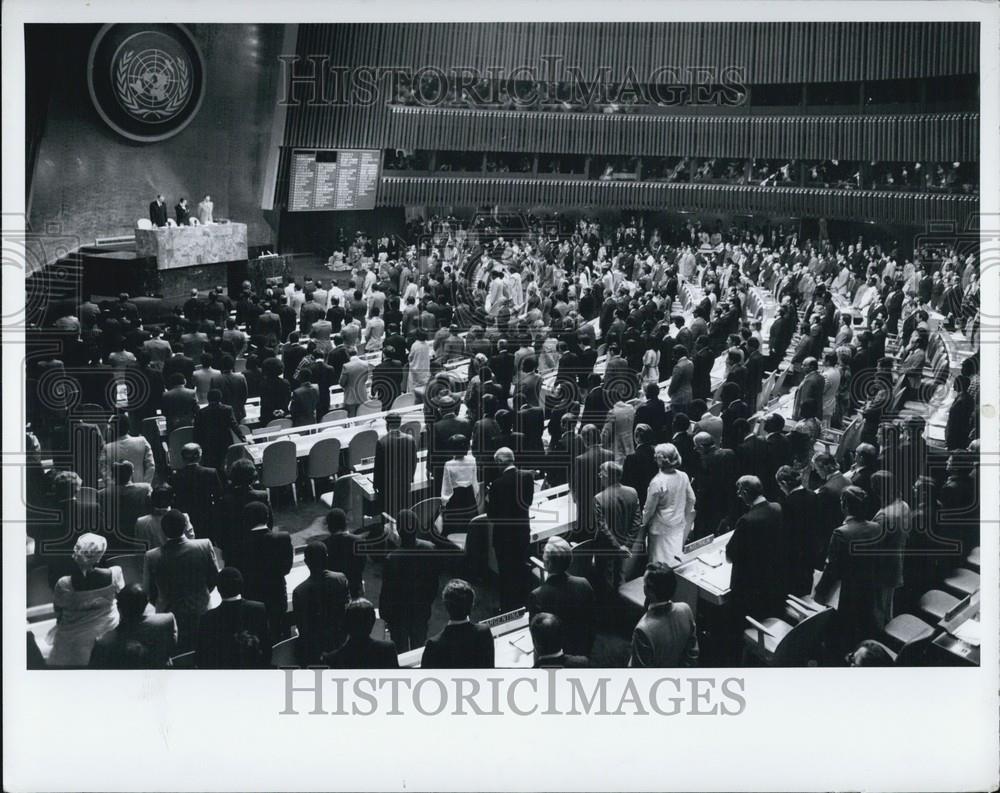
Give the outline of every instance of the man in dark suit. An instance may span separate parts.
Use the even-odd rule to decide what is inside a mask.
[[[450,444],[451,437],[455,435],[463,435],[468,443],[472,435],[472,424],[466,419],[456,416],[459,404],[454,398],[449,395],[440,400],[437,406],[441,413],[441,418],[433,422],[429,436],[430,446],[427,457],[429,469],[434,479],[435,494],[440,494],[443,481],[444,468],[446,463],[453,455]]]
[[[531,592],[528,603],[529,614],[533,615],[544,612],[559,617],[564,629],[564,649],[571,653],[589,656],[593,642],[595,629],[595,596],[593,588],[586,578],[570,575],[568,571],[572,560],[572,549],[568,542],[560,537],[552,537],[546,543],[543,553],[546,577],[542,584]]]
[[[175,207],[175,211],[176,221],[178,226],[186,226],[190,224],[190,212],[188,206],[187,199],[182,197]]]
[[[437,596],[440,559],[432,542],[417,538],[417,522],[414,513],[407,511],[399,515],[399,548],[387,554],[382,567],[382,585],[379,602],[380,615],[387,625],[398,654],[424,646],[427,636],[427,627],[433,603]]]
[[[676,578],[672,569],[664,563],[653,563],[647,566],[644,578],[644,592],[647,604],[646,611],[633,632],[629,666],[662,668],[693,667],[698,663],[699,651],[696,626],[693,613],[688,603],[672,601],[676,588]]]
[[[321,660],[324,665],[338,669],[389,669],[398,668],[398,660],[395,647],[391,641],[372,638],[371,633],[377,619],[373,603],[361,597],[347,604],[344,617],[344,624],[347,635],[347,639],[341,647],[322,656]]]
[[[843,524],[834,530],[822,575],[815,589],[814,596],[819,603],[828,603],[837,582],[841,583],[837,609],[839,649],[844,650],[853,647],[862,639],[879,635],[884,625],[884,615],[881,609],[881,590],[886,577],[883,568],[893,563],[893,557],[861,549],[864,544],[876,544],[883,532],[878,524],[863,518],[868,509],[866,494],[859,488],[849,485],[841,494],[842,511],[845,516]]]
[[[144,648],[143,668],[164,668],[168,660],[174,653],[177,641],[177,625],[173,614],[145,614],[149,602],[145,592],[139,584],[131,583],[116,595],[116,601],[120,620],[118,626],[100,637],[95,644],[90,659],[89,668],[106,669],[136,668],[130,661],[130,654],[125,646],[130,642],[136,642]]]
[[[644,505],[649,484],[653,477],[657,474],[659,469],[654,457],[655,431],[647,424],[638,422],[638,415],[635,430],[636,447],[634,452],[626,456],[623,464],[622,483],[636,490],[640,506]]]
[[[181,451],[182,467],[174,472],[170,478],[170,485],[174,488],[176,495],[175,508],[187,513],[198,537],[208,537],[215,541],[217,532],[212,520],[215,507],[222,494],[222,483],[218,470],[201,464],[202,448],[196,443],[184,444]]]
[[[245,375],[234,371],[234,361],[233,356],[228,354],[221,357],[220,367],[221,371],[219,375],[214,376],[210,382],[210,388],[220,390],[221,403],[230,407],[237,422],[242,422],[246,417],[245,403],[249,394]],[[209,394],[209,402],[212,396]]]
[[[507,343],[505,339],[500,339],[497,344],[497,353],[489,359],[489,366],[494,376],[495,381],[499,384],[502,389],[505,396],[510,394],[510,390],[514,377],[514,356],[507,348]]]
[[[148,483],[133,483],[133,463],[127,459],[113,463],[106,487],[98,492],[98,502],[107,531],[114,536],[115,540],[110,541],[109,549],[114,552],[128,553],[146,549],[144,545],[135,541],[135,522],[149,512],[152,489]]]
[[[264,604],[255,601],[243,600],[243,577],[239,570],[233,567],[225,567],[219,574],[218,585],[222,603],[202,616],[198,634],[195,660],[198,667],[204,669],[225,669],[266,668],[270,665],[271,653],[271,641]]]
[[[319,390],[312,382],[311,369],[303,369],[298,375],[299,386],[292,391],[289,405],[290,415],[294,426],[303,426],[318,423],[317,409],[319,401]]]
[[[731,597],[735,617],[741,621],[746,615],[760,619],[779,614],[787,592],[785,586],[788,577],[783,568],[786,561],[782,540],[782,515],[780,506],[765,499],[761,482],[756,476],[741,476],[736,484],[737,495],[748,509],[736,522],[733,534],[726,547],[726,556],[732,562]]]
[[[724,532],[737,511],[736,504],[737,459],[734,451],[717,446],[712,435],[706,432],[698,432],[693,439],[697,459],[693,487],[699,507],[697,511],[693,538]]]
[[[205,464],[210,467],[222,470],[229,445],[246,440],[231,407],[222,403],[222,392],[216,388],[210,388],[207,395],[208,405],[199,411],[194,420],[194,440],[201,447]]]
[[[157,194],[156,199],[149,204],[149,217],[154,226],[163,227],[167,226],[167,209],[163,194]]]
[[[475,600],[475,592],[468,583],[460,579],[451,579],[442,591],[442,599],[449,616],[448,624],[442,631],[427,641],[421,660],[421,668],[430,669],[494,669],[495,654],[493,637],[489,627],[470,622],[470,616]]]
[[[571,468],[576,458],[585,451],[584,445],[582,440],[576,431],[576,416],[571,412],[567,412],[560,417],[561,433],[559,439],[550,444],[546,456],[546,474],[549,485],[553,486],[565,484],[569,481]]]
[[[530,541],[530,522],[529,511],[533,500],[534,484],[531,473],[515,468],[513,451],[506,446],[496,450],[494,461],[500,470],[499,475],[490,485],[487,501],[487,514],[492,526],[493,542],[498,568],[501,611],[507,611],[524,605],[527,599],[528,575],[527,567]]]
[[[173,372],[167,376],[168,389],[161,395],[161,409],[166,420],[168,433],[179,427],[186,426],[193,426],[195,414],[199,411],[195,389],[187,387],[185,376],[180,372]]]
[[[581,430],[581,437],[587,449],[573,461],[573,467],[570,473],[569,488],[577,508],[577,532],[581,537],[590,532],[595,525],[593,511],[595,495],[601,490],[600,479],[600,468],[603,463],[613,461],[615,455],[601,446],[601,431],[595,426],[589,423]]]
[[[738,419],[734,424],[734,433],[743,439],[735,449],[737,457],[739,475],[751,475],[757,477],[764,487],[765,496],[771,499],[772,495],[777,493],[777,483],[768,488],[768,479],[773,480],[773,474],[770,470],[767,441],[755,433],[749,431],[749,424],[746,419]]]
[[[637,427],[642,424],[648,425],[653,431],[653,443],[663,442],[673,415],[667,412],[663,402],[659,397],[660,391],[659,386],[655,383],[648,383],[644,389],[645,401],[635,409],[635,426]]]
[[[550,613],[542,612],[534,615],[529,624],[529,629],[532,639],[534,651],[534,668],[584,668],[589,666],[589,660],[585,656],[566,653],[563,648],[563,629],[561,621],[558,617]]]
[[[417,464],[417,448],[414,439],[407,433],[400,432],[401,416],[397,413],[391,413],[385,417],[387,433],[377,441],[374,462],[374,486],[376,494],[380,497],[382,510],[396,520],[400,510],[409,508],[411,500],[411,488]]]
[[[776,473],[776,479],[782,494],[781,506],[782,514],[782,544],[785,562],[781,567],[787,574],[786,591],[801,597],[809,594],[812,589],[814,571],[822,566],[827,548],[820,533],[821,519],[818,495],[804,486],[800,472],[789,466],[781,466]]]
[[[328,565],[330,570],[343,573],[348,579],[351,597],[360,598],[364,591],[364,582],[363,578],[366,559],[364,548],[365,537],[348,531],[346,514],[343,509],[333,508],[327,513],[326,526],[330,535],[325,541],[329,558]]]
[[[326,546],[320,542],[312,541],[305,548],[304,561],[309,570],[308,578],[296,586],[292,594],[293,611],[298,631],[296,654],[300,666],[319,665],[322,654],[339,648],[344,639],[344,616],[349,597],[349,587],[347,579],[343,574],[327,569],[328,557]]]
[[[822,420],[823,393],[825,386],[825,381],[822,375],[818,371],[818,360],[813,357],[806,357],[802,363],[802,369],[804,376],[795,393],[793,409],[793,418],[797,420],[803,418],[801,405],[810,400],[816,407],[816,417]]]
[[[603,597],[615,596],[622,581],[622,562],[629,554],[640,535],[643,508],[634,489],[621,483],[622,467],[613,461],[603,463],[599,468],[600,483],[604,488],[594,497],[593,512],[594,522],[593,547],[595,555],[595,581],[604,581]]]
[[[819,520],[818,526],[816,567],[820,567],[825,559],[833,530],[843,523],[843,514],[841,510],[841,494],[851,483],[841,472],[834,457],[825,451],[815,454],[812,460],[812,468],[822,483],[815,491],[818,498]]]
[[[767,362],[760,350],[760,342],[758,338],[753,336],[746,341],[747,357],[745,364],[747,385],[745,398],[752,412],[757,411],[757,403],[763,384],[764,373]]]
[[[188,524],[183,513],[171,508],[161,518],[161,528],[166,540],[163,546],[147,551],[144,559],[143,588],[158,613],[173,613],[178,623],[178,650],[185,651],[191,648],[198,630],[199,620],[208,608],[211,591],[215,588],[218,571],[215,554],[210,539],[189,540],[184,536]]]

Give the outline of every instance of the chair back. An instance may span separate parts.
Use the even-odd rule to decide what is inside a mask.
[[[172,218],[168,218],[167,221],[167,226],[170,227],[177,227],[178,224],[177,224],[176,220]]]
[[[370,399],[358,406],[356,416],[359,417],[383,412],[381,401],[376,399]]]
[[[262,457],[262,473],[260,481],[262,486],[268,488],[285,486],[294,484],[298,475],[296,447],[294,441],[283,439],[266,444]]]
[[[296,649],[297,637],[292,637],[276,644],[272,647],[271,660],[272,666],[276,668],[298,668],[299,666],[297,659]]]
[[[53,591],[48,582],[48,567],[44,565],[33,568],[27,574],[27,608],[52,603],[53,601]]]
[[[804,666],[810,661],[819,659],[823,642],[828,634],[836,612],[830,607],[811,614],[803,619],[786,634],[776,647],[771,664],[778,666]]]
[[[329,411],[323,415],[320,423],[323,423],[342,420],[348,418],[348,414],[346,410],[342,409],[335,409]]]
[[[227,450],[224,460],[224,470],[228,473],[233,464],[238,460],[245,459],[252,461],[253,459],[248,450],[246,443],[233,443]]]
[[[116,556],[105,559],[102,564],[107,567],[115,566],[119,566],[122,570],[126,585],[143,583],[143,573],[145,553],[134,553]]]
[[[418,529],[418,537],[425,538],[432,535],[434,524],[441,512],[442,506],[442,499],[439,497],[432,497],[419,502],[411,508],[416,516]]]
[[[308,479],[314,479],[335,476],[339,470],[340,466],[341,442],[336,438],[325,438],[314,444],[309,451],[306,468]]]
[[[416,402],[415,394],[411,393],[400,394],[393,401],[391,405],[391,410],[396,410],[415,406]]]
[[[276,418],[269,422],[266,426],[267,429],[285,429],[290,428],[294,425],[292,419],[288,418]]]
[[[177,470],[183,467],[184,463],[181,457],[181,451],[184,445],[194,442],[194,428],[190,425],[177,428],[170,432],[168,439],[168,457],[169,465],[172,470]]]
[[[146,218],[140,218],[136,220],[136,228],[143,230],[153,230],[153,225],[150,219]]]
[[[483,580],[486,576],[489,564],[489,555],[492,544],[492,526],[486,513],[476,516],[470,520],[465,530],[466,538],[464,551],[467,573],[473,580]]]
[[[376,445],[378,440],[378,433],[374,430],[365,430],[356,434],[351,440],[349,444],[349,465],[353,468],[363,461],[375,456]]]

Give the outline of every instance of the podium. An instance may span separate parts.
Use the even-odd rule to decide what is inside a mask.
[[[162,227],[151,229],[135,229],[136,252],[139,257],[155,259],[158,271],[196,266],[247,260],[248,256],[246,223],[217,223],[207,225]]]

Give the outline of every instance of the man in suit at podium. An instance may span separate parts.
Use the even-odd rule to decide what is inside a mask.
[[[185,226],[190,224],[190,213],[186,198],[181,198],[175,208],[176,221],[179,226]]]
[[[157,194],[156,199],[149,204],[149,217],[154,226],[163,227],[167,225],[167,208],[162,194]]]

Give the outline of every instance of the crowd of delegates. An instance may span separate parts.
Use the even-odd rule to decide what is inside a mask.
[[[337,507],[327,517],[328,538],[305,549],[309,578],[291,594],[301,663],[392,665],[388,645],[369,638],[375,607],[363,599],[369,555],[383,567],[379,607],[397,653],[426,645],[424,666],[489,665],[485,627],[468,624],[475,593],[467,582],[451,581],[442,596],[450,621],[441,635],[426,639],[449,536],[483,509],[492,524],[501,612],[528,605],[540,663],[575,665],[590,654],[598,616],[620,613],[617,588],[644,571],[648,606],[634,633],[630,664],[692,664],[699,656],[692,611],[673,601],[673,567],[687,540],[733,530],[730,644],[739,645],[744,617],[774,616],[788,593],[826,599],[840,583],[838,647],[869,640],[978,543],[978,527],[965,513],[976,504],[978,352],[954,379],[943,466],[931,465],[921,418],[900,413],[945,381],[924,376],[932,307],[970,325],[978,316],[976,259],[949,254],[931,264],[878,246],[805,242],[750,232],[714,237],[693,224],[660,232],[626,218],[614,230],[587,219],[552,239],[538,223],[516,240],[443,222],[409,250],[359,237],[346,254],[353,271],[346,290],[330,282],[291,279],[262,293],[193,295],[168,322],[148,327],[128,294],[105,306],[87,301],[53,322],[59,357],[38,356],[29,367],[28,531],[35,541],[34,563],[47,565],[58,617],[49,664],[160,665],[166,653],[195,650],[199,667],[267,666],[272,644],[290,635],[285,578],[293,564],[292,538],[279,528],[251,461],[225,462],[228,446],[245,432],[248,397],[260,397],[260,422],[287,415],[295,424],[314,424],[330,407],[330,385],[340,384],[349,414],[372,394],[388,409],[396,395],[412,392],[423,400],[431,487],[443,500],[442,530],[419,536],[409,485],[417,465],[417,445],[392,414],[376,451],[375,488],[396,528],[374,545]],[[552,538],[544,549],[545,581],[536,589],[529,573],[529,505],[542,482],[567,485],[578,510],[573,542],[589,541],[595,564],[586,578],[568,574],[573,553],[565,539]],[[194,441],[180,449],[182,465],[169,476],[139,426],[158,410],[170,429],[192,425]],[[762,382],[787,356],[796,393],[791,417],[757,411]],[[780,305],[765,341],[758,315],[747,315],[748,291],[754,284],[771,292]],[[125,585],[121,569],[101,559],[144,550],[143,585]],[[850,425],[837,455],[815,451],[822,431]],[[101,428],[73,407],[91,399],[112,414]],[[685,281],[700,288],[704,297],[685,313],[676,306]],[[468,358],[464,393],[443,370],[444,363]],[[833,297],[852,307],[863,322],[841,321]],[[726,365],[722,385],[713,389],[710,375],[721,357]],[[857,555],[851,545],[868,539],[881,553]],[[358,357],[361,351],[382,353],[375,367]],[[119,400],[114,382],[133,384]]]
[[[768,159],[708,157],[604,156],[554,155],[543,153],[504,153],[437,150],[390,150],[385,151],[384,168],[393,171],[539,174],[543,175],[570,174],[605,181],[635,180],[680,183],[747,185],[758,187],[819,187],[846,190],[867,190],[979,194],[978,170],[975,163]]]

